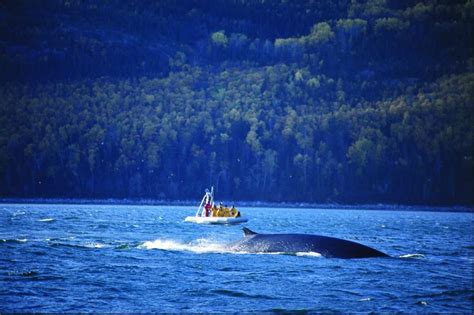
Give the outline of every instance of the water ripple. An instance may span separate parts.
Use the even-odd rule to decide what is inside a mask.
[[[405,211],[379,211],[254,208],[241,209],[251,218],[249,228],[266,233],[304,233],[325,235],[356,240],[391,254],[393,258],[352,260],[320,258],[317,254],[256,254],[229,251],[224,245],[242,238],[242,226],[203,226],[183,223],[183,218],[196,212],[194,208],[165,206],[27,205],[4,205],[0,215],[0,308],[5,312],[42,312],[141,313],[145,312],[196,313],[228,312],[317,313],[408,313],[415,312],[438,313],[471,313],[474,293],[472,289],[473,221],[472,214]]]
[[[270,296],[258,294],[250,294],[238,291],[232,290],[220,289],[216,289],[218,290],[211,290],[211,294],[212,293],[219,295],[222,295],[226,296],[243,298],[260,299],[266,299],[271,300],[276,298]]]

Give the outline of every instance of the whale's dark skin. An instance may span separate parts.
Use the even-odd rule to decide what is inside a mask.
[[[389,257],[385,253],[355,242],[336,238],[316,235],[300,234],[259,234],[243,227],[244,234],[244,238],[228,246],[229,250],[256,253],[261,253],[282,252],[286,253],[307,252],[316,252],[325,257],[342,258],[358,258],[381,257]]]

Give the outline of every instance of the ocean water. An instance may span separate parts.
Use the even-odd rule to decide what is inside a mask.
[[[469,314],[473,312],[473,264],[474,250],[472,213],[450,213],[446,212],[366,210],[245,208],[240,209],[250,220],[247,224],[231,226],[201,225],[183,222],[185,217],[194,214],[195,207],[153,206],[0,204],[0,312],[269,312],[292,311],[327,312],[452,312]],[[241,238],[243,226],[262,233],[305,233],[331,236],[356,241],[390,254],[391,258],[345,259],[325,258],[317,254],[254,254],[228,252],[223,245]]]

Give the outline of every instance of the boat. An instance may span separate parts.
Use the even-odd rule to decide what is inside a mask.
[[[235,224],[247,222],[249,220],[243,216],[234,206],[230,207],[223,206],[221,203],[217,206],[215,205],[214,200],[214,190],[212,186],[210,191],[206,188],[205,193],[199,206],[194,216],[189,216],[185,218],[185,222],[191,222],[201,224]]]

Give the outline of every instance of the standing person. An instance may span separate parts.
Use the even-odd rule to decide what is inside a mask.
[[[210,200],[206,201],[206,203],[204,207],[205,209],[205,216],[208,217],[210,216],[210,213],[211,205],[209,201]]]
[[[205,190],[205,195],[203,199],[204,203],[204,210],[201,215],[201,216],[208,217],[210,212],[211,204],[210,206],[211,197],[210,193],[208,189]]]

